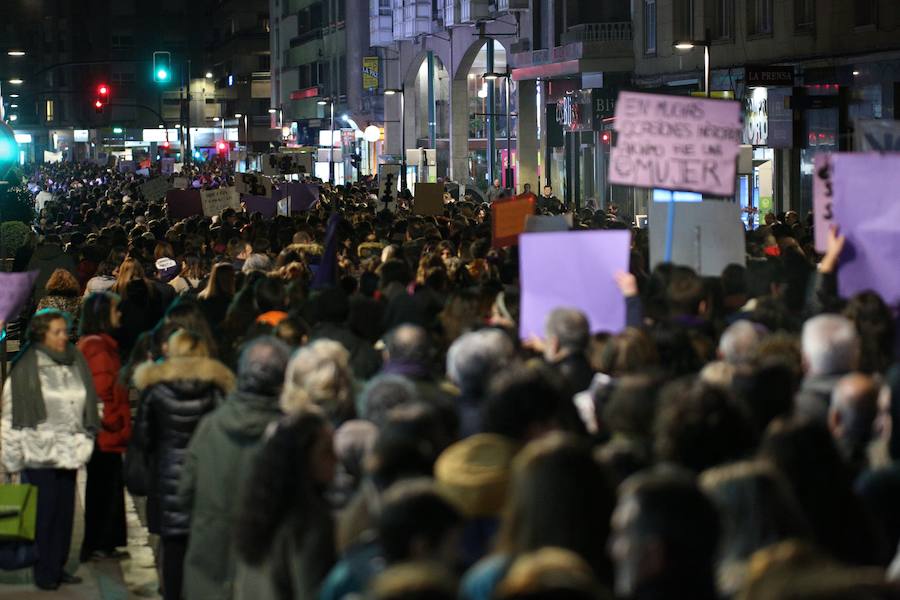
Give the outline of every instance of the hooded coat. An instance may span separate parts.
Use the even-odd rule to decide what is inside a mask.
[[[64,252],[61,247],[55,244],[40,244],[35,250],[26,268],[27,271],[35,270],[39,272],[35,282],[32,298],[35,304],[47,293],[45,287],[47,282],[54,271],[58,268],[66,269],[77,279],[77,270],[76,265],[72,257]]]
[[[236,566],[236,557],[233,538],[238,511],[240,494],[234,492],[243,488],[243,482],[250,469],[250,463],[269,425],[281,417],[277,396],[260,395],[244,391],[236,391],[228,397],[225,403],[202,421],[196,431],[187,452],[179,488],[179,501],[191,517],[190,538],[184,565],[184,595],[191,600],[232,598]]]
[[[190,532],[190,514],[178,499],[178,488],[189,443],[202,417],[213,410],[235,386],[235,376],[225,365],[214,359],[202,357],[176,357],[158,363],[150,362],[139,365],[134,374],[134,385],[142,393],[134,433],[137,443],[149,456],[153,468],[148,505],[157,505],[159,533],[164,537],[185,536]]]

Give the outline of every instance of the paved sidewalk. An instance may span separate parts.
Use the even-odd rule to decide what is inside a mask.
[[[33,585],[30,570],[6,572],[0,570],[0,599],[19,600],[156,600],[160,598],[157,592],[158,582],[153,552],[151,548],[148,532],[141,519],[144,503],[143,499],[134,499],[126,493],[126,515],[128,530],[128,548],[131,558],[119,561],[102,560],[79,564],[78,557],[83,537],[84,519],[83,506],[85,473],[82,469],[79,473],[79,492],[76,496],[75,522],[71,549],[67,570],[83,578],[83,583],[76,585],[65,585],[54,591],[40,590]]]

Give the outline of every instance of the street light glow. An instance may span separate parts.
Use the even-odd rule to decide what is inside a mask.
[[[236,113],[234,116],[235,119],[238,119],[242,118],[243,115],[240,113]]]
[[[13,114],[12,113],[9,117],[10,122],[11,121],[15,121],[18,119],[17,115]]]
[[[317,100],[317,105],[322,106],[324,106],[328,104],[329,103],[325,100],[319,100],[318,102]]]
[[[694,48],[695,44],[693,42],[685,41],[675,43],[674,48],[680,50],[689,50]]]
[[[26,55],[27,54],[23,51],[19,50],[11,50],[7,52],[8,56],[15,57],[21,57]]]
[[[18,78],[14,78],[9,80],[9,83],[15,85],[20,85],[24,83],[23,79]]]
[[[269,110],[268,108],[268,113],[271,114],[275,114],[277,111],[278,110],[274,108],[270,108]]]
[[[10,98],[18,98],[20,97],[19,94],[10,94]]]
[[[210,79],[214,78],[213,77],[213,73],[209,71],[208,70],[205,74],[205,78]]]
[[[384,94],[388,96],[392,96],[398,93],[398,90],[394,89],[385,89],[384,92]]]

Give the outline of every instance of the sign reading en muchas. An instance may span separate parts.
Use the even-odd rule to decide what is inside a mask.
[[[616,104],[614,125],[618,140],[610,153],[609,183],[638,187],[700,192],[718,196],[733,196],[735,191],[736,163],[742,138],[741,105],[735,101],[715,100],[631,92],[621,92]]]
[[[379,58],[376,56],[368,56],[363,58],[363,66],[362,70],[363,84],[363,89],[377,89],[379,84]]]

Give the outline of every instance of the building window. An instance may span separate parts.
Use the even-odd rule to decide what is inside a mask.
[[[46,100],[46,121],[51,123],[54,119],[54,100]]]
[[[816,0],[794,0],[795,14],[795,30],[800,31],[810,31],[814,29],[815,23],[815,10]]]
[[[856,0],[854,3],[854,26],[858,28],[875,26],[877,22],[877,0]]]
[[[132,35],[112,34],[111,37],[111,48],[114,50],[121,50],[134,48],[134,39]]]
[[[644,53],[647,55],[655,55],[657,43],[657,9],[656,0],[644,0],[643,27],[644,25]]]
[[[693,0],[675,0],[673,7],[674,12],[673,27],[673,38],[675,41],[684,40],[694,40],[694,29],[693,25],[694,17],[694,11]]]
[[[706,6],[709,17],[711,40],[734,40],[734,4],[735,0],[707,0]]]
[[[773,4],[772,0],[747,0],[747,11],[748,35],[752,36],[757,35],[771,35],[773,32]]]

